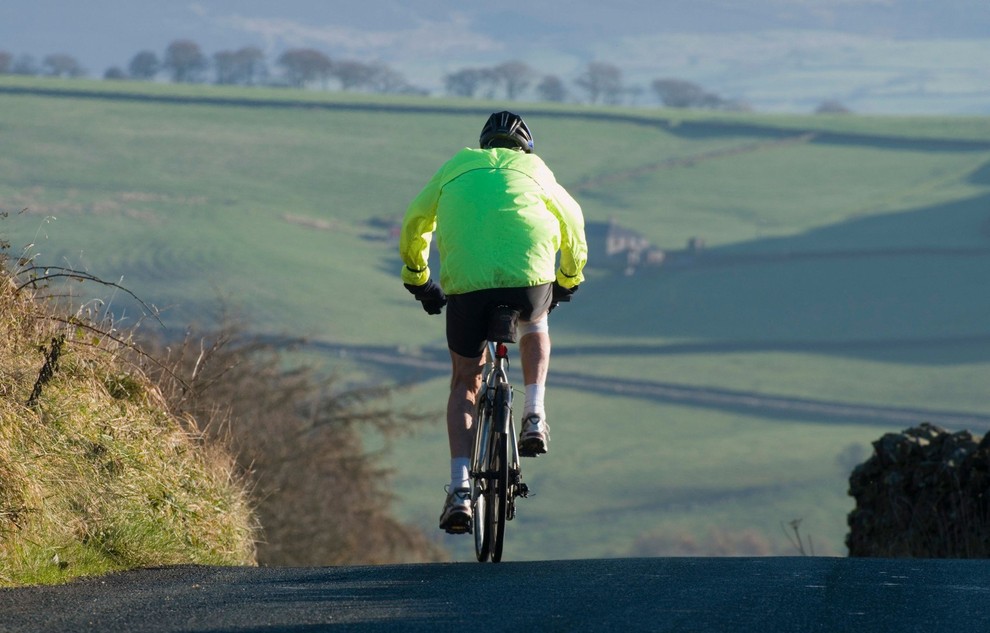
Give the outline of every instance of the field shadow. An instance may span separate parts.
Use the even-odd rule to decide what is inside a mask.
[[[604,282],[588,284],[589,301],[575,300],[566,326],[588,334],[600,334],[603,327],[637,337],[690,340],[694,350],[729,351],[736,349],[796,350],[901,363],[946,364],[990,362],[990,322],[990,294],[985,291],[990,269],[990,193],[967,199],[910,211],[853,219],[788,238],[763,239],[710,250],[681,266],[666,265],[627,276],[613,271]],[[971,176],[977,181],[987,178],[990,170],[985,164]]]

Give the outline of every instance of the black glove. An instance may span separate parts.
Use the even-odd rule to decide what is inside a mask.
[[[426,283],[418,286],[407,284],[403,284],[422,304],[424,309],[428,314],[437,315],[441,314],[442,309],[447,303],[446,295],[438,284],[430,278]]]
[[[577,291],[579,286],[574,286],[570,288],[565,288],[555,281],[552,284],[552,293],[551,304],[548,310],[548,314],[562,302],[568,302],[571,300],[571,296]]]

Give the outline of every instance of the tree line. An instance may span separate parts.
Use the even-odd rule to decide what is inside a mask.
[[[412,84],[400,73],[380,62],[367,62],[351,59],[333,59],[315,48],[292,48],[281,53],[274,61],[274,71],[262,50],[254,46],[219,51],[208,57],[194,40],[180,39],[170,43],[161,56],[150,50],[139,51],[125,67],[115,66],[105,70],[104,80],[130,80],[151,81],[163,78],[178,83],[213,83],[221,85],[274,86],[383,93],[428,95],[430,91]],[[620,67],[603,61],[590,61],[570,83],[555,74],[544,74],[522,61],[512,60],[489,67],[466,67],[447,74],[442,78],[446,94],[460,97],[516,100],[527,96],[550,102],[571,102],[613,105],[638,105],[650,91],[664,107],[741,111],[751,110],[745,101],[724,98],[690,81],[667,77],[654,79],[647,90],[641,86],[627,84]],[[70,55],[62,53],[45,56],[39,65],[31,55],[15,56],[0,49],[0,74],[64,77],[84,77],[88,72]],[[839,104],[830,100],[828,109],[819,108],[819,112],[847,111]]]

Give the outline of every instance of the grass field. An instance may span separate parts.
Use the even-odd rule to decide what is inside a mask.
[[[298,92],[2,79],[0,85],[0,208],[12,214],[0,223],[15,251],[30,243],[39,263],[73,266],[124,285],[158,307],[173,333],[191,322],[210,322],[224,302],[260,332],[309,336],[324,343],[443,354],[443,321],[422,314],[397,280],[398,259],[387,229],[443,160],[475,139],[485,112],[509,106],[524,114],[536,134],[537,149],[582,204],[589,223],[617,222],[671,252],[700,236],[708,246],[701,261],[625,275],[593,251],[587,280],[573,303],[554,315],[554,371],[613,381],[643,381],[750,394],[755,404],[723,407],[612,393],[592,393],[551,383],[548,403],[554,432],[552,453],[525,466],[535,497],[520,502],[520,516],[510,531],[507,559],[685,553],[795,553],[781,526],[797,518],[819,553],[843,554],[848,470],[868,456],[869,442],[904,425],[889,421],[780,413],[759,406],[760,395],[990,416],[990,293],[990,118],[730,116],[665,111],[408,99]],[[440,415],[447,387],[442,371],[400,372],[389,365],[326,355],[327,369],[350,372],[359,380],[410,380],[415,383],[396,403],[439,412],[437,423],[393,452],[398,510],[433,532],[448,468]],[[137,307],[118,292],[110,307],[136,321]],[[469,543],[444,539],[458,557],[468,556]]]

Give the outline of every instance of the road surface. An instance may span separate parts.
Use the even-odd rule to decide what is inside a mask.
[[[785,632],[790,631],[925,632],[990,630],[990,564],[984,561],[894,560],[809,557],[777,558],[669,558],[582,560],[488,564],[464,563],[312,568],[247,568],[179,567],[134,571],[52,587],[0,590],[0,631],[65,633],[132,631],[165,632],[462,631],[466,632],[649,631]]]

